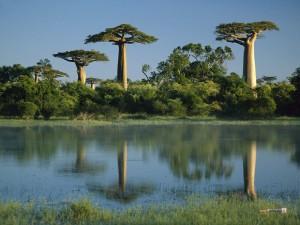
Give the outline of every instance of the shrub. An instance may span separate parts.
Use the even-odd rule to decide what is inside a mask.
[[[286,82],[278,82],[280,83],[273,84],[272,87],[272,97],[276,103],[276,114],[281,115],[292,115],[293,113],[292,107],[293,101],[293,96],[295,92],[296,89],[295,86]]]
[[[144,112],[150,113],[154,113],[153,107],[153,103],[155,100],[157,92],[157,88],[149,84],[134,84],[129,87],[129,88],[124,97],[124,102],[126,106],[126,111],[131,113]]]
[[[270,85],[268,84],[261,86],[256,88],[256,95],[257,95],[254,101],[253,101],[249,110],[249,114],[250,116],[259,117],[269,117],[273,115],[276,109],[276,104],[273,98],[272,97],[272,90]]]
[[[19,116],[23,117],[24,118],[33,118],[35,115],[38,109],[38,106],[35,104],[31,102],[21,102],[17,104],[17,108]]]
[[[168,114],[176,116],[181,116],[186,114],[186,109],[180,99],[169,99],[167,102],[168,110]]]
[[[106,119],[118,119],[120,117],[120,113],[117,108],[110,106],[102,106],[100,110],[101,114],[103,114]]]
[[[108,105],[119,108],[121,106],[121,102],[123,101],[125,91],[123,87],[118,83],[114,82],[103,83],[100,87],[99,86],[96,90],[97,94],[96,95],[96,100],[98,104],[104,105]]]
[[[160,114],[164,115],[167,114],[168,110],[168,108],[167,104],[166,104],[159,100],[155,100],[153,103],[153,112],[156,114]]]

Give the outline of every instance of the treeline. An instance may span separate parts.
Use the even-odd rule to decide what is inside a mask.
[[[112,80],[98,81],[96,89],[90,87],[77,82],[61,82],[57,78],[67,75],[53,68],[48,59],[42,60],[32,67],[25,67],[18,65],[0,67],[0,114],[7,117],[42,118],[48,119],[53,116],[63,116],[83,118],[97,118],[102,115],[106,117],[117,117],[120,113],[160,115],[191,116],[204,116],[211,115],[223,117],[252,118],[279,116],[300,116],[300,67],[284,81],[276,82],[276,77],[264,77],[258,80],[257,88],[253,89],[238,75],[234,73],[226,75],[224,62],[233,58],[232,50],[228,47],[214,49],[210,46],[203,46],[199,44],[189,44],[182,47],[176,47],[165,61],[160,62],[154,72],[147,64],[141,69],[146,78],[139,81],[130,81],[126,91],[120,82]]]

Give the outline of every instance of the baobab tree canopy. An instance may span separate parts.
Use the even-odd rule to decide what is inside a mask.
[[[144,44],[151,43],[157,40],[154,36],[148,35],[140,31],[135,27],[129,24],[122,24],[113,28],[108,28],[104,30],[106,31],[93,35],[89,35],[85,41],[85,43],[106,42],[112,42],[121,44],[123,43],[130,44],[135,43],[139,43]]]
[[[276,24],[270,21],[259,21],[261,22],[243,23],[237,23],[237,22],[225,24],[220,24],[220,25],[216,27],[216,31],[215,32],[217,35],[217,40],[224,40],[228,42],[231,42],[236,43],[244,46],[246,41],[253,37],[253,35],[257,35],[257,37],[262,37],[261,33],[264,31],[271,30],[279,30],[279,29]]]
[[[53,55],[54,57],[58,57],[70,62],[73,62],[81,66],[88,66],[91,62],[100,61],[107,61],[109,60],[107,56],[104,54],[97,51],[91,50],[92,51],[80,50],[72,50],[74,51],[70,51],[60,52],[58,53]]]
[[[103,80],[96,78],[91,77],[86,79],[86,83],[91,84],[95,84],[100,82]]]

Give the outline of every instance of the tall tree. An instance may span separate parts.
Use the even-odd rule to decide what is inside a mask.
[[[96,84],[101,82],[102,80],[97,78],[89,77],[91,78],[87,78],[86,81],[87,84],[90,84],[90,86],[94,91],[96,87],[95,84],[96,86]]]
[[[30,76],[30,69],[26,68],[19,64],[15,64],[12,66],[4,66],[0,67],[0,83],[4,83],[10,81],[11,81],[23,75],[28,76]]]
[[[236,43],[244,47],[244,61],[243,74],[244,78],[252,89],[256,87],[256,71],[255,60],[254,47],[256,39],[262,36],[262,32],[269,30],[280,30],[275,23],[268,21],[259,21],[261,22],[243,23],[239,23],[233,22],[235,23],[221,24],[217,26],[215,32],[217,36],[216,40],[224,40],[228,42]]]
[[[58,57],[63,59],[69,62],[74,62],[76,66],[77,70],[78,77],[78,81],[85,85],[86,81],[86,73],[84,67],[89,65],[91,63],[97,61],[108,61],[108,59],[106,55],[102,53],[96,51],[74,50],[73,51],[69,51],[61,52],[58,53],[53,55],[54,57]]]
[[[38,83],[39,79],[41,78],[49,80],[54,80],[57,78],[61,77],[65,77],[69,76],[65,73],[61,71],[54,69],[53,68],[49,59],[45,58],[46,59],[41,59],[37,64],[33,66],[28,68],[34,76],[34,79],[35,83]]]
[[[293,115],[300,115],[300,67],[299,67],[297,68],[296,68],[295,72],[293,72],[291,76],[288,78],[291,84],[294,85],[295,89],[295,90],[292,96],[293,98],[293,105],[292,109]]]
[[[195,82],[203,81],[211,79],[217,76],[224,75],[226,74],[226,69],[224,66],[224,61],[233,59],[232,51],[229,47],[225,46],[224,48],[220,47],[213,49],[210,45],[203,46],[199,43],[190,43],[182,47],[176,47],[166,60],[159,63],[157,67],[157,71],[151,72],[147,80],[154,83],[158,84],[169,83],[174,81],[179,83],[190,82],[190,81]],[[146,66],[142,72],[146,74],[148,67]]]
[[[127,65],[126,48],[126,44],[130,44],[137,43],[146,44],[151,43],[156,41],[158,39],[153,36],[148,35],[140,31],[135,27],[129,24],[122,24],[112,28],[108,28],[103,32],[93,35],[89,35],[85,41],[85,43],[106,42],[111,42],[115,45],[117,45],[119,49],[118,62],[118,68],[117,77],[118,81],[122,82],[125,90],[127,90]]]

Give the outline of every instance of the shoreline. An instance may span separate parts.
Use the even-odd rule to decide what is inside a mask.
[[[49,120],[18,119],[14,119],[0,118],[0,127],[7,127],[40,126],[116,126],[139,125],[178,125],[187,124],[210,125],[300,125],[300,118],[290,117],[282,117],[267,119],[252,119],[254,120],[246,119],[229,119],[210,117],[178,117],[156,116],[141,119],[139,118],[135,119],[129,118],[123,118],[112,120],[107,119],[91,120],[80,120],[65,118],[53,118]]]

